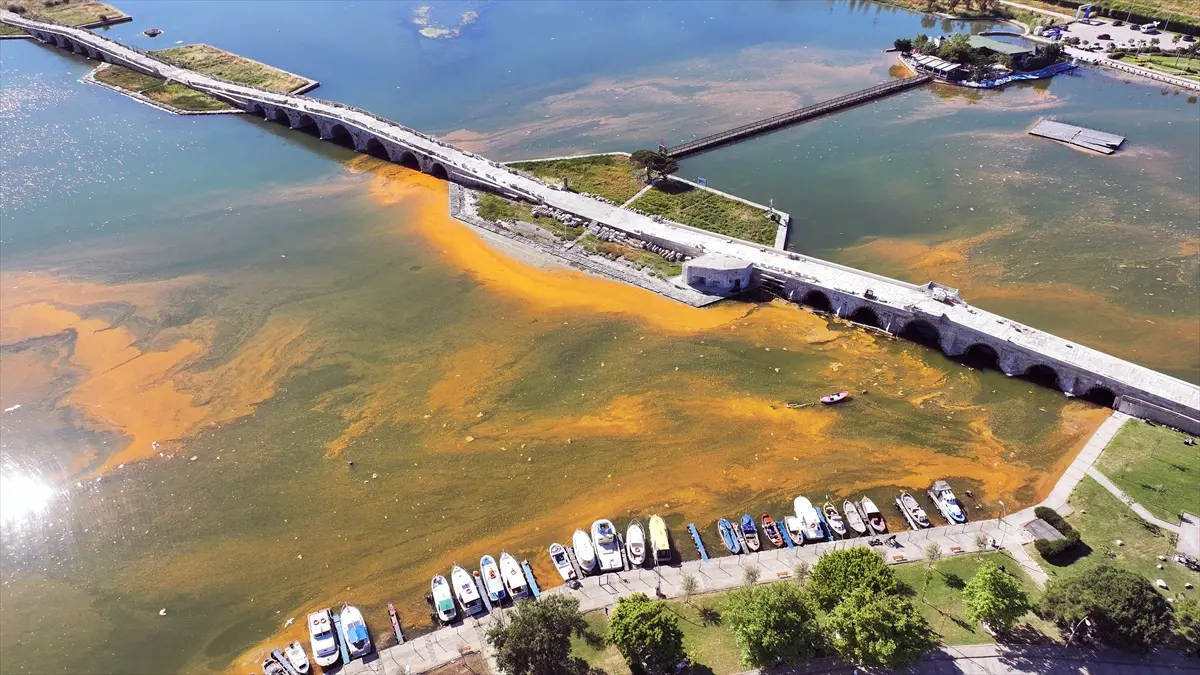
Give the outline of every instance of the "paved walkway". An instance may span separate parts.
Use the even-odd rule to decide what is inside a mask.
[[[973,675],[1065,675],[1075,673],[1091,675],[1182,675],[1200,672],[1200,661],[1176,651],[1161,649],[1142,656],[1111,650],[1097,650],[1058,646],[1005,646],[989,644],[939,648],[931,652],[919,662],[897,672],[924,675],[960,674]],[[740,675],[818,675],[826,673],[855,673],[868,671],[846,665],[835,659],[819,659],[797,668],[746,671]]]
[[[1125,503],[1139,516],[1147,521],[1176,534],[1180,533],[1180,525],[1172,524],[1157,517],[1139,503],[1128,496],[1107,477],[1096,468],[1092,467],[1087,470],[1087,475],[1094,479],[1114,496],[1121,501]]]
[[[1110,417],[1100,426],[1059,480],[1042,504],[1054,509],[1064,516],[1071,512],[1067,500],[1078,483],[1089,471],[1104,449],[1124,423],[1131,418],[1129,415],[1114,411]]]

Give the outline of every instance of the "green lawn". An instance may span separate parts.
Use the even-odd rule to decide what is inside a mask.
[[[4,23],[0,23],[0,36],[21,35],[25,34],[23,29]]]
[[[580,246],[590,253],[597,254],[606,254],[624,257],[635,262],[642,267],[648,267],[657,275],[664,278],[676,276],[682,273],[682,264],[674,263],[653,252],[612,242],[604,242],[589,234],[585,234],[580,240]]]
[[[552,218],[532,216],[532,205],[521,201],[512,200],[490,193],[480,192],[477,204],[477,214],[483,219],[494,223],[500,221],[521,221],[534,224],[552,233],[559,238],[569,241],[579,238],[585,231],[583,227],[569,227]]]
[[[632,203],[631,207],[648,213],[661,215],[679,223],[767,246],[774,244],[778,224],[768,218],[764,211],[748,205],[678,181],[669,181],[648,191]]]
[[[602,155],[558,160],[521,162],[510,164],[515,168],[552,183],[561,184],[564,177],[568,179],[569,187],[573,192],[596,194],[621,204],[635,195],[644,186],[625,155]]]
[[[306,80],[273,67],[205,44],[196,44],[177,47],[153,52],[155,56],[175,65],[242,84],[283,93],[291,92],[305,84]]]
[[[1200,515],[1200,447],[1183,445],[1187,435],[1163,427],[1153,426],[1135,419],[1126,422],[1098,459],[1097,468],[1123,491],[1158,517],[1170,523],[1178,523],[1179,513],[1186,511]]]
[[[1011,556],[1001,552],[965,553],[939,560],[928,575],[929,583],[926,587],[927,568],[924,564],[910,563],[894,567],[897,577],[911,590],[913,602],[946,645],[992,643],[995,639],[979,627],[970,624],[966,621],[961,592],[964,585],[972,576],[980,564],[991,561],[1002,566],[1017,578],[1034,603],[1040,598],[1040,590]],[[1042,640],[1058,634],[1052,623],[1043,621],[1030,612],[1015,632],[1023,636],[1030,635]]]
[[[1195,80],[1200,80],[1200,60],[1195,59],[1179,58],[1175,56],[1159,55],[1141,55],[1129,54],[1122,57],[1120,62],[1144,67],[1170,75]]]
[[[48,6],[41,0],[9,0],[2,5],[11,11],[14,5],[26,8],[25,15],[35,19],[41,17],[47,18],[59,23],[74,26],[82,25],[126,16],[123,12],[108,4],[91,0],[72,0]]]
[[[149,76],[118,66],[110,65],[99,69],[92,75],[96,80],[134,93],[139,93],[155,101],[174,108],[189,111],[204,111],[233,110],[232,106],[177,83],[167,83],[162,79]]]
[[[1175,562],[1158,560],[1159,555],[1170,557],[1176,550],[1172,535],[1144,521],[1094,480],[1085,476],[1068,499],[1074,512],[1066,519],[1080,534],[1083,542],[1087,547],[1082,555],[1069,562],[1058,564],[1040,561],[1042,567],[1052,576],[1076,569],[1086,569],[1107,560],[1141,574],[1153,583],[1157,579],[1162,579],[1169,585],[1168,597],[1178,592],[1189,593],[1198,591],[1184,591],[1184,582],[1200,583],[1200,576]],[[1038,553],[1031,548],[1031,555],[1039,559]],[[1116,546],[1117,539],[1124,541],[1124,546]],[[1161,564],[1163,569],[1156,569]]]

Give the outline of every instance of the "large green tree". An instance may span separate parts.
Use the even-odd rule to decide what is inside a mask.
[[[745,587],[730,594],[721,606],[723,621],[730,629],[741,650],[742,661],[748,667],[768,667],[780,664],[799,664],[812,658],[818,654],[824,642],[814,607],[802,587],[796,584],[779,583],[755,587]]]
[[[833,648],[845,662],[857,665],[901,668],[913,663],[934,646],[934,634],[924,619],[910,601],[895,594],[877,594],[867,588],[858,588],[841,601],[826,619],[825,629]]]
[[[1005,631],[1010,630],[1031,608],[1028,596],[1017,579],[995,563],[987,562],[982,564],[965,586],[962,596],[968,620],[976,623],[985,622],[994,630]]]
[[[632,153],[630,157],[630,163],[639,168],[645,170],[647,182],[652,180],[656,173],[661,179],[678,170],[679,166],[677,160],[665,153],[652,150],[642,149]]]
[[[529,600],[519,601],[515,607],[493,621],[487,630],[486,639],[495,651],[497,663],[502,671],[511,675],[559,675],[579,671],[579,665],[570,656],[570,640],[573,635],[583,635],[588,627],[580,613],[578,599],[564,595],[550,595],[536,602]]]
[[[969,36],[964,33],[955,33],[946,38],[938,50],[938,56],[943,59],[957,63],[970,63],[973,51],[969,41]]]
[[[611,614],[607,635],[608,642],[618,648],[633,672],[644,672],[654,674],[673,672],[676,665],[686,657],[683,648],[683,635],[678,625],[678,618],[663,601],[651,599],[641,592],[621,598]]]
[[[865,547],[855,547],[827,553],[822,556],[810,572],[808,586],[812,598],[822,609],[829,611],[854,590],[863,586],[874,593],[891,594],[897,592],[897,583],[894,573],[886,564],[883,558],[872,549]]]
[[[1174,606],[1175,623],[1174,628],[1175,633],[1182,643],[1182,647],[1193,655],[1200,655],[1200,604],[1193,595],[1185,597],[1177,597]]]
[[[1042,605],[1042,613],[1055,620],[1063,630],[1078,630],[1107,645],[1139,653],[1160,642],[1172,625],[1172,607],[1147,580],[1139,574],[1103,562],[1095,567],[1052,579],[1047,585]]]

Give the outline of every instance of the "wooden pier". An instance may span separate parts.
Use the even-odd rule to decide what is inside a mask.
[[[665,153],[676,158],[699,153],[762,133],[824,115],[880,98],[929,82],[932,78],[928,75],[919,75],[912,77],[890,81],[802,108],[754,122],[708,136],[666,148]]]

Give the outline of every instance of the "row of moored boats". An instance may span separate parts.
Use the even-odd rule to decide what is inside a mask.
[[[311,649],[315,663],[323,668],[329,668],[340,660],[348,664],[351,660],[365,656],[371,652],[373,647],[363,616],[355,606],[346,604],[339,613],[327,608],[308,614],[308,629]],[[282,650],[274,650],[262,663],[263,675],[307,675],[311,668],[308,656],[300,642],[294,641]]]
[[[506,551],[502,551],[498,561],[491,555],[481,556],[478,570],[469,572],[457,563],[452,568],[449,580],[441,574],[432,577],[430,601],[433,616],[443,624],[449,624],[458,619],[473,616],[497,606],[536,594],[537,586],[527,562],[520,563]]]
[[[549,553],[554,566],[565,582],[577,581],[580,575],[618,571],[629,567],[642,567],[648,562],[655,564],[671,562],[671,549],[666,523],[659,515],[652,515],[648,522],[648,530],[636,519],[628,522],[623,540],[619,535],[613,523],[605,518],[593,522],[589,532],[578,528],[573,534],[570,548],[556,542],[550,546]]]

